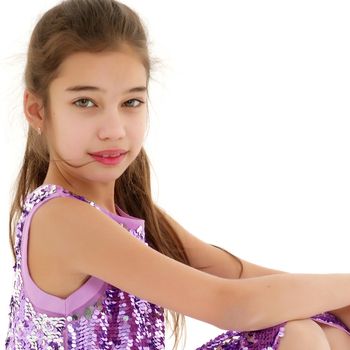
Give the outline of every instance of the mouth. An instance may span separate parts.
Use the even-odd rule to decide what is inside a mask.
[[[88,153],[92,156],[102,158],[116,158],[123,155],[127,153],[128,152],[124,152],[122,153],[113,153],[107,154],[109,153],[103,154],[94,154]]]
[[[125,153],[119,153],[119,155],[113,155],[115,156],[107,155],[100,155],[90,154],[95,160],[103,164],[108,165],[116,165],[120,163],[124,158],[127,152],[123,152]]]
[[[121,154],[113,155],[97,155],[91,154],[92,156],[102,158],[117,158],[126,153],[119,153]]]

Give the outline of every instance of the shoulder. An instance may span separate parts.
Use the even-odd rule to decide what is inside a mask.
[[[87,208],[92,207],[89,203],[70,196],[59,195],[59,196],[52,197],[47,200],[44,205],[42,205],[40,209],[36,215],[42,218],[52,215],[63,214],[69,214],[72,210],[80,212],[84,212]],[[90,208],[95,210],[97,208]]]
[[[39,241],[44,246],[63,261],[73,267],[77,264],[78,256],[86,251],[91,249],[98,244],[97,240],[101,240],[112,231],[126,231],[120,224],[98,209],[84,201],[71,197],[58,196],[52,198],[44,203],[33,215],[31,223],[31,240]]]
[[[42,228],[51,229],[46,232],[56,231],[54,230],[59,228],[63,235],[65,233],[61,230],[67,227],[67,220],[69,220],[69,227],[73,227],[74,225],[81,224],[85,221],[89,222],[91,219],[91,215],[96,214],[97,209],[92,207],[90,204],[75,198],[60,196],[56,197],[52,197],[37,209],[33,216],[31,226],[36,225]]]
[[[56,198],[45,205],[38,214],[38,224],[41,220],[41,233],[47,236],[52,240],[51,244],[57,246],[67,257],[70,271],[96,277],[124,291],[155,304],[216,325],[221,323],[220,319],[225,305],[221,298],[222,290],[226,285],[223,280],[192,268],[166,256],[150,247],[143,241],[134,236],[115,220],[88,203],[72,198]],[[184,298],[183,289],[186,284],[186,295]],[[213,305],[213,308],[208,310],[207,305]],[[45,225],[50,232],[45,232]]]

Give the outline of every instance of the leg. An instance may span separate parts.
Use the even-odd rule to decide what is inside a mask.
[[[303,319],[299,320],[295,320],[287,322],[285,326],[285,335],[281,338],[280,343],[278,350],[330,350],[332,349],[323,330],[319,324],[312,320],[308,319]]]
[[[341,330],[338,329],[334,327],[323,324],[319,324],[326,336],[332,350],[343,350],[350,349],[350,335]]]
[[[243,331],[239,332],[234,330],[227,331],[210,340],[196,350],[232,349],[239,350],[247,349],[284,350],[350,350],[350,336],[345,330],[341,330],[331,326],[326,325],[313,319],[299,319],[264,329],[252,331]],[[335,324],[339,324],[336,320],[329,317],[317,315],[319,319],[326,321],[330,321]],[[280,329],[283,324],[284,332]]]

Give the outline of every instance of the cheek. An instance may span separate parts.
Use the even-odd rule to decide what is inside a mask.
[[[62,122],[56,124],[54,129],[55,139],[55,145],[58,150],[64,155],[72,154],[72,156],[75,154],[80,154],[88,146],[87,143],[88,132],[86,127],[82,127],[81,123],[75,123],[74,121],[70,121],[62,120]]]
[[[146,126],[146,121],[142,120],[129,126],[128,134],[131,141],[132,139],[133,144],[138,146],[142,145],[144,138],[146,130],[147,124]]]

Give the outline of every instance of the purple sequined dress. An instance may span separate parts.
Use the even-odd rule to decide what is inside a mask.
[[[123,226],[133,235],[139,239],[145,241],[144,220],[130,216],[116,206],[117,210],[122,216],[112,213],[81,196],[72,193],[60,186],[48,184],[40,186],[27,196],[22,214],[16,227],[15,251],[16,255],[14,288],[10,304],[10,318],[8,334],[6,341],[6,349],[83,349],[87,350],[98,349],[164,349],[164,309],[117,288],[97,278],[92,276],[78,289],[65,299],[49,294],[38,288],[29,274],[27,263],[28,229],[33,213],[48,200],[58,197],[73,197],[86,202],[107,214]]]
[[[92,276],[79,288],[65,299],[46,293],[35,284],[29,273],[27,263],[28,230],[33,213],[48,200],[62,196],[75,198],[86,202],[108,215],[128,230],[132,235],[148,244],[145,240],[144,220],[129,215],[116,206],[116,210],[122,215],[114,214],[83,197],[73,193],[57,185],[49,184],[40,186],[29,194],[24,203],[24,208],[16,227],[15,247],[16,261],[14,267],[14,287],[10,302],[9,327],[4,349],[42,349],[57,350],[72,349],[76,350],[109,349],[151,350],[164,349],[165,332],[164,313],[163,308],[119,289],[97,278]],[[266,329],[250,332],[227,331],[198,348],[197,350],[273,350],[278,349],[279,340],[284,334],[283,324]],[[350,334],[350,330],[329,312],[313,317],[314,320],[339,328]]]

